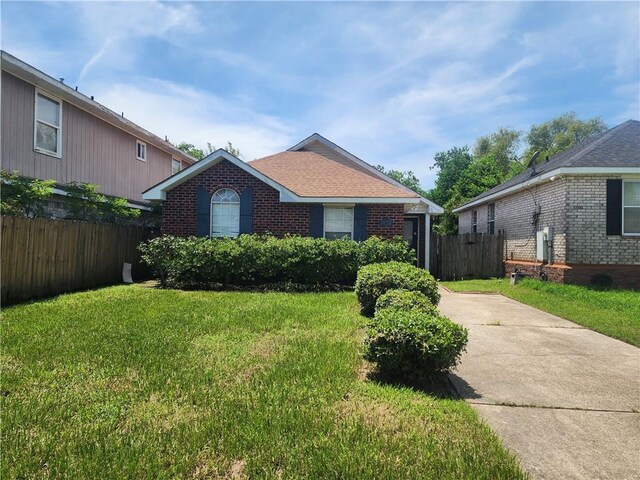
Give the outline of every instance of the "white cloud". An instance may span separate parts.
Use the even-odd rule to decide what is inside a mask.
[[[170,43],[176,42],[180,35],[184,35],[188,32],[200,31],[202,28],[193,5],[187,4],[178,5],[162,3],[156,0],[149,2],[78,2],[73,4],[81,18],[80,24],[90,44],[97,45],[97,49],[84,64],[77,80],[82,81],[94,66],[107,59],[112,65],[134,64],[136,42],[145,37],[152,37],[162,39]]]
[[[206,147],[209,142],[220,148],[230,140],[235,147],[239,148],[244,159],[248,161],[280,151],[292,145],[297,140],[291,129],[278,118],[256,112],[242,100],[224,99],[205,91],[169,82],[143,78],[136,78],[132,83],[98,84],[91,88],[97,92],[96,99],[117,112],[124,112],[125,116],[141,126],[161,137],[167,136],[173,142],[187,141],[201,148]]]

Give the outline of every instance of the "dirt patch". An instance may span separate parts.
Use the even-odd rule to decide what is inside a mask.
[[[336,411],[336,415],[339,421],[347,421],[354,419],[361,421],[366,425],[377,430],[387,432],[394,432],[401,429],[402,423],[393,406],[387,403],[367,398],[363,398],[355,394],[347,394],[342,401],[337,404]]]
[[[157,431],[167,432],[179,426],[190,423],[194,423],[198,417],[197,409],[192,405],[170,403],[163,400],[158,394],[152,394],[148,400],[132,405],[129,410],[128,414],[124,423],[120,429],[123,432],[127,432],[136,427],[143,426],[151,428]]]

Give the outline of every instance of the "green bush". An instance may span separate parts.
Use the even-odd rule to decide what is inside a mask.
[[[376,314],[383,309],[403,310],[404,311],[416,310],[428,315],[435,315],[439,312],[426,295],[421,292],[402,289],[392,289],[381,295],[377,300],[375,308]]]
[[[162,236],[141,244],[139,248],[144,262],[151,266],[162,286],[174,288],[197,289],[217,289],[231,286],[236,287],[282,286],[288,290],[334,290],[344,286],[353,286],[360,267],[370,262],[389,258],[400,261],[410,261],[415,258],[407,243],[400,239],[389,241],[374,237],[360,243],[350,240],[330,240],[292,236],[279,239],[272,236],[242,235],[233,239],[210,239],[199,237],[184,237]]]
[[[427,314],[419,310],[399,310],[388,308],[378,311],[369,326],[365,341],[365,359],[376,362],[381,373],[409,377],[428,377],[437,373],[446,372],[456,366],[468,340],[468,330],[437,314]]]
[[[356,284],[356,293],[361,306],[362,314],[369,316],[373,315],[376,302],[381,295],[392,289],[403,289],[421,292],[429,299],[434,306],[438,304],[440,297],[437,287],[437,282],[429,272],[406,263],[392,261],[385,263],[371,264],[362,267],[358,272]]]

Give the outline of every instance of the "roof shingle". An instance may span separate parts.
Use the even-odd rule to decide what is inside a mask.
[[[382,179],[376,178],[357,169],[346,166],[316,153],[308,151],[286,151],[249,162],[252,167],[301,197],[316,197],[387,198],[419,198],[418,194],[403,190]]]

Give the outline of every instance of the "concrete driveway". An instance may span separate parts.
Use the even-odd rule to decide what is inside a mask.
[[[534,479],[640,479],[640,349],[499,295],[449,293],[443,289],[439,307],[443,314],[468,328],[470,333],[468,348],[451,379],[459,394],[475,407],[482,417],[503,440],[505,445],[519,457],[522,465]]]

